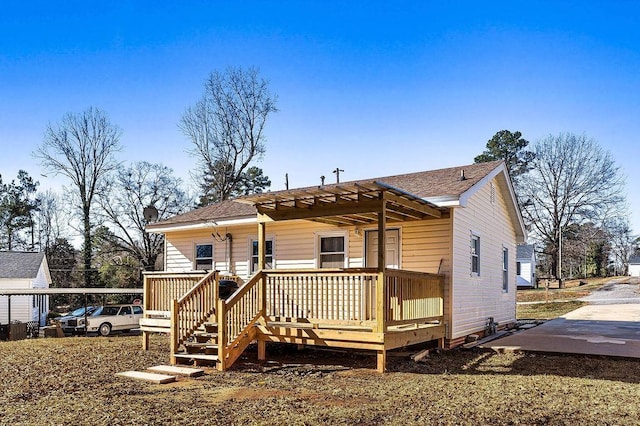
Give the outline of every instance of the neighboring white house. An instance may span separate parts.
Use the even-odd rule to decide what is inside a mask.
[[[536,279],[535,275],[536,263],[535,249],[533,245],[522,244],[517,246],[517,253],[516,257],[517,265],[517,286],[520,288],[531,288],[535,287]]]
[[[373,179],[258,194],[205,207],[147,226],[147,231],[165,234],[165,267],[167,272],[184,272],[216,269],[248,280],[257,270],[258,213],[270,220],[266,226],[266,266],[273,269],[352,268],[377,267],[378,215],[354,211],[361,206],[388,198],[395,211],[387,213],[386,258],[388,268],[443,274],[445,278],[445,319],[449,346],[463,343],[466,335],[484,331],[488,317],[503,325],[515,322],[516,278],[516,245],[525,242],[526,233],[508,172],[503,162],[491,162]],[[300,220],[304,213],[315,209],[320,212],[316,220]],[[414,208],[434,212],[435,216],[412,212]],[[350,211],[339,207],[344,205],[350,205]]]
[[[0,289],[28,289],[47,288],[52,284],[45,253],[39,253],[7,251],[9,252],[0,252]],[[0,296],[0,323],[6,324],[10,321],[31,322],[37,322],[42,326],[46,321],[46,315],[49,309],[49,301],[48,296],[40,295],[32,295],[28,296]]]
[[[633,255],[629,260],[628,268],[629,272],[629,275],[635,277],[640,277],[640,255]]]

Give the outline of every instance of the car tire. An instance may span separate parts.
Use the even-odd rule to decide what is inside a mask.
[[[102,323],[104,324],[101,324],[98,330],[99,334],[102,336],[107,336],[110,334],[111,330],[111,324],[107,323]]]

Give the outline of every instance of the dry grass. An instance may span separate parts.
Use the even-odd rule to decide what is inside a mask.
[[[565,288],[561,289],[557,287],[557,282],[551,282],[549,288],[547,288],[541,284],[539,288],[535,289],[518,290],[517,295],[517,302],[549,301],[560,300],[569,300],[587,296],[593,291],[603,286],[614,278],[591,278],[584,280],[570,280],[565,282]],[[580,285],[581,282],[586,282],[586,285]]]
[[[273,362],[263,365],[257,364],[253,351],[232,371],[223,374],[209,369],[204,377],[183,380],[170,385],[156,385],[114,377],[116,372],[147,367],[167,362],[168,347],[165,338],[154,337],[151,351],[141,352],[139,337],[116,336],[108,338],[89,338],[43,339],[0,343],[0,423],[15,425],[83,424],[102,425],[148,424],[273,425],[287,424],[310,425],[323,424],[338,425],[511,424],[638,424],[640,417],[638,398],[640,394],[640,360],[609,359],[583,356],[554,356],[453,351],[432,355],[424,364],[416,364],[404,358],[390,358],[390,373],[380,375],[374,372],[375,360],[373,356],[322,351],[310,349],[299,352],[289,346],[269,346],[268,355]]]
[[[517,305],[516,314],[517,319],[533,319],[546,320],[556,318],[581,307],[587,305],[587,303],[578,301],[569,301],[567,302],[555,302],[535,304]]]

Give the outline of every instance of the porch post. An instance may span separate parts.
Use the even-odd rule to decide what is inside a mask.
[[[258,222],[258,263],[257,267],[260,272],[265,268],[266,260],[265,258],[266,254],[266,222]]]
[[[385,272],[386,264],[386,203],[385,194],[383,191],[380,195],[382,202],[381,210],[378,213],[378,256],[377,260],[378,264],[378,271],[376,283],[376,313],[377,333],[386,334],[386,309],[387,311]],[[384,372],[386,369],[386,351],[383,344],[383,348],[377,351],[377,372]]]
[[[382,197],[382,201],[383,199],[381,210],[378,214],[378,272],[383,272],[386,267],[386,202],[383,192]]]
[[[260,295],[260,299],[262,315],[266,317],[266,282],[267,278],[263,272],[266,264],[266,223],[259,220],[258,227],[258,272],[261,276],[259,285]],[[258,359],[261,361],[266,360],[266,341],[258,338],[257,342],[258,344]]]

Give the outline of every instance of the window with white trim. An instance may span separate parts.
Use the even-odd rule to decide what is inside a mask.
[[[508,292],[508,264],[509,260],[508,255],[508,250],[505,246],[502,250],[503,258],[502,266],[503,274],[503,283],[502,288],[504,292]]]
[[[213,244],[195,244],[195,270],[205,270],[209,271],[213,269]]]
[[[273,269],[273,256],[274,250],[273,239],[267,239],[265,242],[266,247],[265,260],[265,269]],[[251,256],[250,273],[252,274],[256,272],[258,268],[258,240],[251,240]]]
[[[320,268],[344,268],[345,262],[345,236],[319,236],[319,259],[318,263]]]
[[[480,274],[480,236],[475,234],[471,234],[471,271],[472,275],[479,276]]]
[[[521,275],[521,262],[517,262],[516,267],[517,265],[517,275]]]

